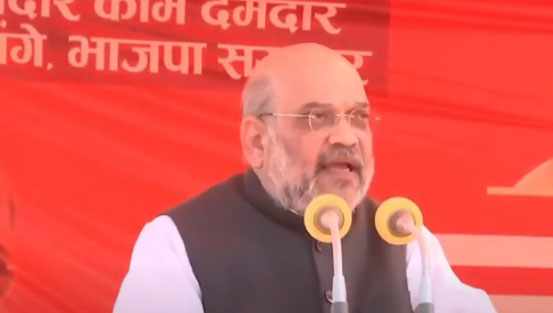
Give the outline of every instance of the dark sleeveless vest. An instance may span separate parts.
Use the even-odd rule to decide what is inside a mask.
[[[330,309],[333,269],[331,245],[315,242],[305,230],[302,217],[277,206],[263,188],[254,172],[250,170],[242,175],[237,175],[215,186],[167,213],[175,223],[182,238],[194,273],[200,285],[205,313],[329,313]],[[375,203],[366,198],[355,211],[351,230],[342,241],[344,274],[347,286],[347,294],[350,313],[412,313],[406,277],[406,256],[404,246],[391,246],[379,238],[374,226]]]

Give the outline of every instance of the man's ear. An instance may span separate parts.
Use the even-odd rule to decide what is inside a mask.
[[[262,121],[255,117],[251,116],[247,116],[242,119],[240,130],[240,137],[243,153],[246,160],[252,168],[257,169],[263,167],[266,153],[266,140],[263,140],[267,134],[267,127]]]

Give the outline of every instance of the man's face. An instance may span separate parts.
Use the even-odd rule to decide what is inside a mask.
[[[324,75],[306,75],[288,76],[284,79],[276,79],[274,83],[275,93],[274,112],[298,116],[277,116],[268,124],[270,142],[266,157],[268,175],[277,187],[277,196],[283,205],[301,214],[313,197],[325,193],[337,194],[345,199],[354,210],[366,193],[372,179],[374,167],[371,130],[369,125],[370,111],[362,83],[356,73],[338,66],[327,70]]]

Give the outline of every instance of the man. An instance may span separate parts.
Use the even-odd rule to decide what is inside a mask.
[[[329,312],[332,300],[329,293],[332,283],[332,248],[328,245],[313,241],[304,229],[302,215],[308,203],[318,194],[331,193],[344,197],[354,212],[351,230],[342,241],[349,310],[353,313],[409,313],[421,301],[418,290],[421,274],[418,245],[390,246],[379,237],[374,226],[375,203],[366,197],[374,172],[370,107],[360,76],[350,63],[336,52],[320,45],[308,43],[290,46],[275,51],[257,64],[243,91],[243,116],[240,133],[244,156],[251,168],[247,173],[230,178],[146,225],[137,240],[128,273],[124,280],[114,308],[115,313],[145,312],[224,313]],[[485,292],[462,284],[452,272],[435,237],[425,230],[433,252],[433,289],[436,313],[473,312],[484,313],[495,312]]]

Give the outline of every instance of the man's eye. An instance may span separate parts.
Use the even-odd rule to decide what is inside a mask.
[[[310,113],[311,118],[322,120],[328,119],[329,118],[333,118],[334,115],[336,115],[332,112],[322,111],[314,111]]]
[[[324,112],[312,112],[309,114],[311,118],[316,119],[324,119],[326,115]]]
[[[357,119],[368,120],[370,116],[368,112],[364,111],[357,111],[353,112],[352,116]]]

